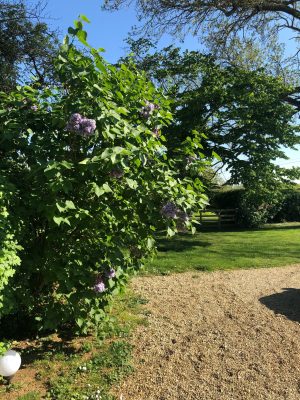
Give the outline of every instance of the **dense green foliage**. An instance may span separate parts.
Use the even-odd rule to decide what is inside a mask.
[[[15,269],[20,263],[20,259],[16,253],[21,249],[16,243],[14,235],[14,231],[8,209],[12,205],[13,197],[12,189],[13,190],[12,185],[7,184],[6,180],[1,177],[0,184],[0,309],[5,308],[9,313],[10,309],[10,305],[8,299],[7,287],[9,280],[15,273]]]
[[[290,185],[289,189],[283,189],[279,192],[275,191],[276,199],[274,199],[274,193],[270,187],[269,192],[269,204],[267,201],[267,195],[264,196],[260,204],[259,193],[253,193],[253,198],[248,200],[249,193],[242,187],[229,187],[212,191],[211,196],[210,204],[212,208],[223,209],[237,209],[237,221],[239,225],[246,226],[256,226],[266,222],[300,222],[300,193],[296,185]]]
[[[90,48],[86,42],[86,33],[78,20],[75,26],[68,31],[88,47],[89,54],[82,53],[66,38],[55,65],[60,86],[38,89],[31,86],[18,87],[18,91],[0,95],[0,133],[1,173],[16,195],[15,200],[5,206],[15,234],[1,240],[15,240],[22,249],[0,264],[0,290],[9,304],[8,308],[0,307],[0,318],[12,313],[30,325],[37,323],[42,329],[54,329],[64,324],[75,323],[85,333],[91,324],[101,322],[105,315],[104,309],[113,294],[123,287],[130,272],[138,269],[143,265],[144,259],[155,250],[153,234],[157,228],[166,228],[170,236],[183,229],[192,229],[192,212],[206,203],[206,198],[202,193],[201,181],[181,178],[173,160],[168,161],[163,144],[164,138],[156,133],[172,121],[168,100],[133,65],[114,67],[106,63],[97,50]],[[177,153],[178,157],[194,156],[200,142],[188,138]],[[14,250],[15,243],[11,242],[8,250]],[[22,263],[15,268],[18,260],[17,253]]]
[[[283,221],[291,222],[296,221],[300,222],[300,194],[299,190],[288,190],[283,193],[283,200],[280,205],[278,213],[275,215],[274,220],[278,222],[285,222]]]

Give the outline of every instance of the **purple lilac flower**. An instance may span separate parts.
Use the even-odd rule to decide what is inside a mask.
[[[118,179],[123,177],[124,173],[122,169],[114,169],[109,172],[109,176],[112,178],[114,178]]]
[[[102,293],[106,290],[105,285],[102,279],[103,278],[97,278],[95,285],[93,286],[93,290],[98,293]]]
[[[113,268],[109,268],[111,269],[107,272],[106,276],[107,274],[107,278],[111,279],[115,277],[116,277],[116,272]]]
[[[188,215],[185,211],[179,210],[177,212],[177,218],[183,222],[187,222],[189,220],[189,216]]]
[[[80,133],[82,117],[79,113],[74,113],[76,114],[72,114],[66,127],[67,130],[73,132]]]
[[[155,109],[157,108],[156,105],[147,101],[146,100],[146,104],[143,108],[142,106],[141,114],[144,118],[148,119]]]
[[[173,219],[177,217],[178,208],[177,207],[175,203],[171,202],[167,202],[161,209],[161,213],[164,217]]]
[[[84,118],[81,114],[77,113],[73,113],[75,114],[72,114],[66,127],[67,130],[73,132],[80,134],[83,136],[89,136],[93,134],[96,128],[96,121],[92,119]]]
[[[81,132],[83,136],[89,136],[93,134],[96,128],[96,121],[92,119],[83,118],[81,121]]]
[[[79,113],[75,113],[73,114],[72,114],[69,120],[69,124],[74,125],[79,125],[81,122],[83,118]]]
[[[33,105],[29,108],[33,111],[37,111],[38,110],[38,106],[37,105]]]

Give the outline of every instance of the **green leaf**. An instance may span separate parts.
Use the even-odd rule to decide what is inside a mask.
[[[77,30],[72,27],[69,27],[68,29],[68,33],[73,36],[75,36],[77,32]]]
[[[69,209],[76,209],[75,205],[74,205],[73,201],[69,200],[66,200],[66,208]]]
[[[76,323],[79,327],[80,329],[82,327],[84,323],[84,319],[82,318],[76,318]]]
[[[94,182],[92,183],[94,192],[95,193],[97,197],[99,197],[105,193],[113,192],[112,191],[112,190],[107,183],[105,183],[101,186],[98,186],[97,183]]]
[[[63,217],[58,217],[54,216],[53,219],[55,223],[59,226],[62,224],[60,223],[65,223],[69,225],[70,227],[71,225],[68,219]]]
[[[168,226],[167,232],[167,236],[171,237],[175,235],[177,233],[169,227]]]
[[[79,162],[79,164],[83,165],[87,164],[90,160],[91,159],[87,158]]]
[[[155,243],[155,240],[152,238],[148,238],[147,241],[147,246],[148,250],[151,250],[153,247]]]
[[[128,185],[131,189],[135,189],[139,186],[138,185],[137,181],[134,180],[129,178],[126,178],[126,181]]]
[[[108,184],[109,183],[104,183],[103,186],[102,186],[106,193],[111,192],[112,192],[112,190]]]
[[[60,205],[61,204],[57,203],[56,204],[57,209],[61,212],[64,212],[65,211],[65,207]],[[55,216],[54,218],[56,218]]]
[[[222,161],[222,158],[214,151],[212,151],[212,156],[217,159],[217,160]]]
[[[90,23],[90,21],[84,14],[80,14],[79,16],[79,20],[80,19],[88,23]]]
[[[77,30],[81,30],[83,29],[83,25],[81,21],[77,20],[75,20],[74,23],[75,28],[77,28]]]
[[[87,36],[87,32],[82,30],[79,30],[76,35],[80,42],[85,45],[85,46],[90,47],[86,40]]]
[[[105,193],[105,191],[102,187],[98,186],[94,181],[92,185],[93,185],[94,194],[95,193],[97,197],[99,197]]]

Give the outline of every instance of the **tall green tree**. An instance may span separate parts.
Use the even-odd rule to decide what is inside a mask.
[[[261,208],[263,204],[270,204],[271,200],[275,202],[280,200],[279,194],[282,184],[298,177],[298,169],[285,170],[279,167],[273,162],[278,158],[286,158],[284,149],[291,148],[300,143],[299,128],[295,119],[295,108],[283,100],[292,88],[280,78],[270,75],[263,69],[253,70],[216,62],[214,57],[195,51],[186,51],[182,53],[179,48],[171,46],[149,56],[150,41],[142,40],[130,42],[140,68],[146,70],[150,78],[164,89],[173,99],[173,112],[175,116],[175,123],[164,132],[170,149],[179,147],[189,133],[196,130],[205,134],[207,139],[201,152],[208,156],[214,152],[222,158],[215,165],[216,170],[226,167],[230,172],[231,177],[228,183],[235,184],[243,184],[247,192],[247,208],[251,202],[253,209]],[[270,206],[265,213],[266,218],[270,210]]]
[[[53,58],[57,52],[58,45],[56,33],[50,30],[46,23],[40,21],[41,9],[37,6],[31,10],[23,0],[17,1],[9,1],[5,0],[0,2],[0,89],[7,92],[13,88],[18,83],[35,79],[38,83],[43,84],[47,81],[53,79]]]
[[[209,50],[231,62],[241,60],[240,53],[246,55],[246,64],[251,65],[255,60],[251,59],[258,48],[263,49],[263,58],[268,57],[268,63],[273,65],[276,73],[286,78],[287,74],[286,67],[287,63],[293,71],[293,85],[285,99],[300,111],[300,100],[299,67],[298,52],[294,51],[293,64],[287,60],[281,60],[274,56],[278,51],[278,34],[283,30],[294,40],[295,48],[298,48],[300,29],[300,1],[294,0],[201,0],[194,1],[178,0],[136,0],[135,3],[139,18],[143,23],[141,29],[135,29],[136,32],[144,37],[148,34],[159,36],[166,31],[174,35],[185,36],[188,32],[196,35]],[[110,10],[117,9],[123,5],[129,3],[129,0],[106,0],[105,8]],[[267,50],[272,46],[272,52]]]
[[[167,31],[174,33],[190,31],[194,33],[203,33],[207,32],[215,34],[224,41],[229,37],[235,35],[242,30],[245,33],[264,33],[266,28],[270,28],[275,31],[284,28],[289,29],[298,38],[300,31],[300,1],[296,0],[199,0],[193,1],[179,0],[136,0],[137,9],[140,17],[148,19],[146,25],[154,30]],[[109,9],[117,9],[123,4],[129,3],[129,0],[105,0],[105,7]]]

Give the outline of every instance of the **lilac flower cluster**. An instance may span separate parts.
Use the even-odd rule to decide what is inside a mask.
[[[125,172],[121,169],[116,169],[118,168],[114,169],[109,172],[109,176],[112,178],[119,179],[123,177],[124,173]]]
[[[173,219],[176,218],[178,210],[178,208],[175,203],[171,202],[167,202],[161,209],[161,213],[164,217]]]
[[[159,109],[159,106],[153,103],[146,101],[146,105],[143,107],[142,108],[141,112],[141,116],[146,119],[148,119],[151,115],[155,109]]]
[[[185,222],[187,222],[189,220],[189,216],[188,215],[185,211],[181,210],[178,210],[177,213],[177,217],[180,221]]]
[[[177,219],[183,223],[183,224],[189,220],[189,217],[187,213],[176,206],[176,204],[172,202],[167,202],[161,209],[161,213],[164,217],[172,219]]]
[[[33,111],[36,112],[38,110],[38,106],[37,105],[33,105],[29,108]]]
[[[101,276],[100,276],[98,277],[97,278],[95,284],[93,287],[93,290],[97,293],[101,293],[105,292],[106,289],[105,284]]]
[[[116,276],[116,272],[113,268],[109,268],[111,269],[106,273],[107,278],[110,279],[115,278]]]
[[[112,279],[116,277],[116,271],[112,268],[110,268],[104,275],[104,276],[100,274],[98,275],[97,275],[95,283],[93,287],[93,290],[97,293],[102,293],[106,291],[106,288],[104,280],[105,278],[110,279]]]
[[[83,136],[91,136],[94,132],[96,128],[96,121],[92,119],[84,118],[81,114],[77,113],[73,113],[75,114],[72,114],[66,127],[66,130],[77,133]]]

